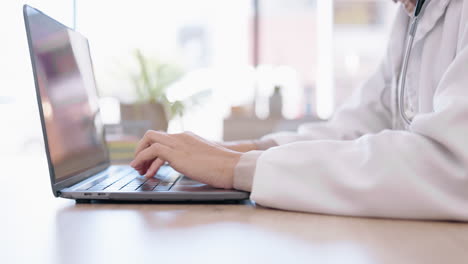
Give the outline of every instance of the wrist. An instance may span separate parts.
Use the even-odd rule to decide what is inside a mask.
[[[254,146],[255,144],[255,149],[252,150],[267,150],[273,147],[275,147],[279,145],[272,139],[261,139],[253,141]]]
[[[225,175],[226,183],[225,189],[233,189],[234,183],[234,177],[235,169],[243,153],[235,151],[228,151],[226,157],[224,164],[223,173],[222,175]]]
[[[238,152],[244,153],[247,152],[254,150],[256,150],[257,146],[254,141],[237,141],[233,142],[225,142],[221,145],[224,147],[233,151]]]

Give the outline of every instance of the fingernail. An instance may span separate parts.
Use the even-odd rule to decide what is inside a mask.
[[[135,166],[134,162],[135,164],[135,160],[134,160],[130,162],[130,166],[134,167]]]

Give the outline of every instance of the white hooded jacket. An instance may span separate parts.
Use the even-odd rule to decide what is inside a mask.
[[[404,53],[409,18],[403,8],[398,11],[386,55],[379,69],[359,90],[347,104],[340,108],[330,122],[305,124],[300,127],[297,133],[281,133],[268,135],[264,139],[273,139],[279,146],[261,152],[256,162],[251,198],[261,205],[281,209],[341,215],[420,219],[435,219],[468,220],[468,0],[433,0],[428,2],[417,31],[407,76],[407,100],[414,115],[411,125],[405,126],[396,109],[396,88]]]

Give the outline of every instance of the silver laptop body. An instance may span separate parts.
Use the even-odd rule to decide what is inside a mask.
[[[162,167],[154,178],[147,179],[141,176],[129,166],[120,166],[110,165],[109,155],[104,138],[103,126],[100,117],[97,92],[88,41],[83,35],[67,27],[32,7],[25,5],[23,11],[36,89],[38,103],[53,193],[57,197],[81,200],[115,200],[138,201],[204,201],[241,200],[249,198],[249,193],[232,190],[217,189],[189,179],[167,166]]]

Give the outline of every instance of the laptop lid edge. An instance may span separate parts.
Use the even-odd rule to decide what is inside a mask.
[[[109,155],[107,145],[106,148],[106,161],[95,166],[63,180],[56,182],[55,172],[50,153],[47,136],[45,119],[41,99],[38,76],[36,70],[36,65],[33,48],[31,33],[29,26],[28,15],[28,8],[47,16],[43,12],[29,5],[25,4],[23,7],[23,15],[25,26],[28,43],[28,47],[30,56],[35,88],[40,120],[44,143],[44,146],[47,158],[48,167],[53,194],[56,198],[60,196],[60,190],[73,185],[88,178],[109,167],[110,165]],[[67,28],[67,27],[54,19],[54,21]]]
[[[49,174],[50,176],[51,185],[54,196],[58,197],[60,195],[54,187],[55,183],[55,173],[51,158],[48,143],[47,145],[48,140],[46,131],[45,120],[43,112],[39,87],[39,83],[36,70],[35,63],[35,59],[33,49],[32,39],[29,25],[28,16],[28,8],[34,9],[34,8],[26,4],[23,7],[23,14],[26,32],[28,42],[28,46],[30,57],[33,75],[34,80],[35,88],[40,120],[44,143],[44,146],[47,158]]]

